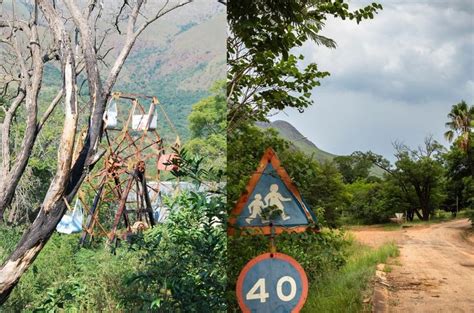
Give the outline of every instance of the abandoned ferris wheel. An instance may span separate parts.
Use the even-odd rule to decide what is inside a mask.
[[[180,139],[173,124],[156,96],[120,93],[116,92],[112,96],[104,115],[104,133],[102,145],[105,150],[102,165],[95,171],[89,175],[81,187],[78,198],[87,217],[82,229],[80,245],[84,246],[97,237],[107,237],[107,244],[115,246],[118,238],[126,238],[130,234],[154,226],[158,218],[154,206],[160,196],[160,176],[163,171],[169,171],[174,168],[173,161],[177,156],[174,151],[180,147]],[[173,144],[166,146],[163,139],[158,132],[158,117],[159,113],[177,137]]]

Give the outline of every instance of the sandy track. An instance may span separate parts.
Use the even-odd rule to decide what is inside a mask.
[[[380,311],[391,312],[467,312],[474,312],[474,243],[465,237],[467,231],[470,227],[470,222],[466,219],[462,219],[428,226],[414,227],[398,231],[386,231],[371,228],[353,231],[357,240],[372,246],[377,246],[388,241],[394,241],[400,246],[400,256],[395,263],[400,265],[390,265],[392,271],[386,275],[388,290],[385,305]]]

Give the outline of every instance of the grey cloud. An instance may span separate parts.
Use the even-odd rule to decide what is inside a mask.
[[[474,43],[472,30],[474,26],[474,16],[467,13],[438,7],[433,7],[423,3],[388,5],[373,21],[366,21],[358,25],[354,23],[332,20],[328,21],[325,34],[335,39],[338,43],[338,49],[333,50],[308,44],[301,50],[309,59],[318,63],[321,69],[328,70],[332,75],[325,83],[329,85],[337,85],[350,90],[376,91],[388,97],[416,101],[423,100],[427,97],[450,97],[457,94],[453,87],[458,88],[471,78],[474,71]],[[473,92],[464,96],[473,96]]]
[[[355,150],[372,150],[390,157],[392,153],[391,141],[400,140],[412,146],[420,144],[426,135],[433,134],[436,139],[446,144],[442,136],[447,115],[451,106],[463,99],[474,105],[474,1],[381,1],[385,8],[372,20],[363,22],[359,25],[349,21],[329,20],[322,34],[337,40],[338,48],[333,50],[307,43],[298,51],[306,56],[307,60],[316,62],[321,70],[328,70],[332,75],[322,81],[322,86],[314,89],[313,95],[316,105],[301,115],[294,111],[287,111],[290,117],[276,116],[290,121],[307,136],[322,148],[334,153],[348,154]],[[356,1],[350,4],[356,8],[364,5],[368,2]]]

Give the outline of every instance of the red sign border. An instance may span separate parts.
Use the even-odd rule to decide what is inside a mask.
[[[297,313],[301,310],[303,306],[306,301],[308,293],[308,281],[307,276],[303,268],[296,260],[289,256],[285,254],[279,253],[264,253],[254,258],[247,263],[242,270],[239,275],[236,286],[236,293],[238,302],[241,309],[243,313],[251,313],[250,309],[246,307],[244,299],[242,297],[243,285],[244,279],[250,269],[258,263],[264,260],[274,258],[282,260],[287,262],[291,264],[297,271],[300,275],[301,280],[303,289],[302,294],[299,301],[295,307],[291,312],[293,313]]]
[[[304,203],[302,198],[297,188],[286,171],[281,165],[281,163],[275,151],[271,148],[267,148],[260,162],[256,172],[251,177],[246,187],[246,191],[241,196],[232,210],[228,222],[228,235],[233,235],[236,229],[241,229],[252,230],[251,234],[259,234],[270,235],[272,231],[272,227],[268,226],[258,227],[253,226],[237,227],[236,226],[237,219],[243,210],[246,203],[261,177],[267,165],[271,163],[285,185],[290,191],[303,209],[306,216],[309,221],[314,221],[309,210]],[[309,227],[305,225],[303,226],[288,227],[282,226],[273,226],[276,235],[285,232],[303,232]]]

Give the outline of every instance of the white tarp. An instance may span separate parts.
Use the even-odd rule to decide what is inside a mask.
[[[84,216],[83,211],[82,205],[78,198],[76,200],[73,212],[68,212],[64,215],[59,223],[56,228],[57,231],[61,233],[68,234],[80,232],[82,231],[82,225]]]
[[[140,115],[135,113],[132,117],[132,128],[135,130],[145,130],[149,118],[149,114]],[[148,129],[152,130],[156,129],[157,125],[157,115],[153,113]]]
[[[118,113],[117,106],[116,102],[112,99],[104,115],[105,115],[105,118],[104,119],[106,123],[106,127],[111,128],[112,128],[116,127],[118,123],[117,119]]]

